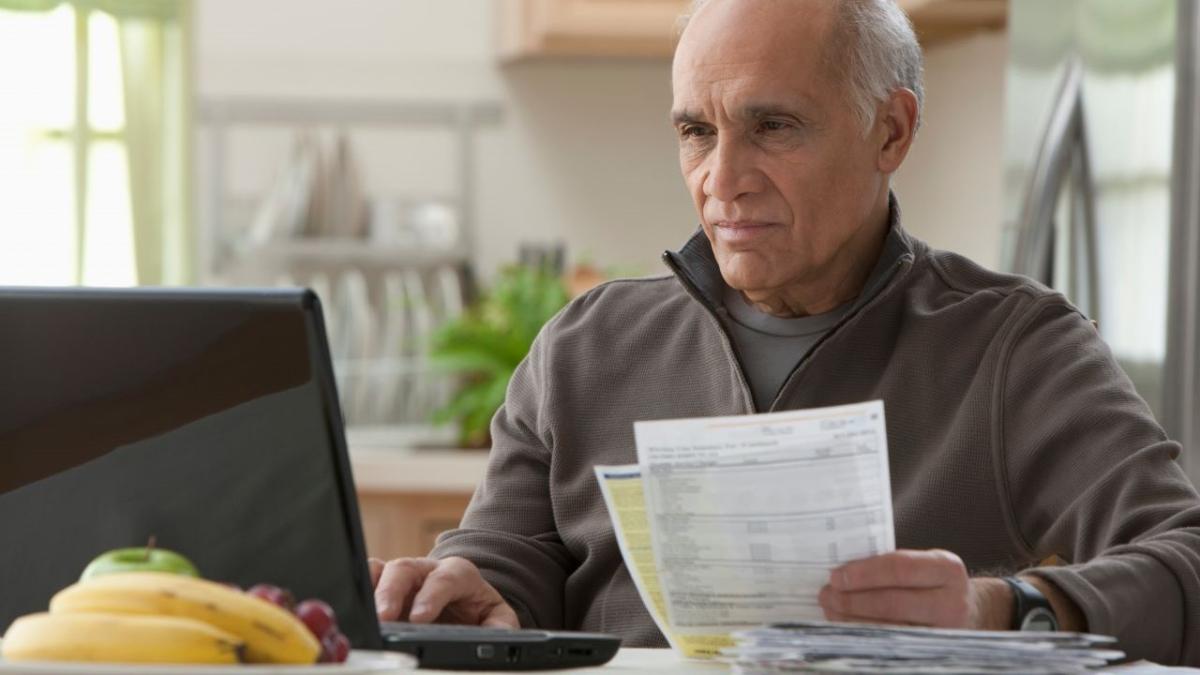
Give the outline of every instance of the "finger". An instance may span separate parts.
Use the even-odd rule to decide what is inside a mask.
[[[398,620],[405,615],[410,600],[426,576],[435,568],[437,561],[427,559],[403,558],[390,561],[383,568],[375,593],[375,600],[378,618],[382,621],[391,621]]]
[[[372,589],[377,586],[385,564],[382,560],[375,558],[369,558],[368,560],[369,572],[371,580]]]
[[[825,617],[827,621],[839,623],[874,624],[887,624],[905,626],[914,626],[916,625],[903,622],[884,622],[866,617],[841,614],[828,609],[825,613]]]
[[[822,606],[840,615],[859,617],[879,623],[900,623],[949,628],[965,627],[970,616],[965,594],[938,590],[884,589],[848,593],[830,589],[822,597]]]
[[[902,550],[851,562],[834,569],[830,576],[830,585],[841,591],[859,591],[882,588],[934,588],[947,585],[965,585],[967,581],[965,566],[958,556],[948,551],[936,550],[920,551]]]
[[[485,617],[480,625],[501,628],[508,628],[515,629],[520,628],[520,622],[516,613],[511,606],[504,602],[499,602]]]
[[[413,600],[412,608],[407,619],[416,623],[433,622],[448,605],[458,600],[466,598],[480,591],[484,581],[474,566],[460,559],[448,558],[441,561],[437,568],[428,574]]]

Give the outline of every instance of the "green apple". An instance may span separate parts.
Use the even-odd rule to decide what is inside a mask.
[[[157,571],[199,577],[199,573],[194,564],[181,554],[168,550],[149,546],[118,549],[106,552],[89,563],[81,575],[81,580],[112,573]]]

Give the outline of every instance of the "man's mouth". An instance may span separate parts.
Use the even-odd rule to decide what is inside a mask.
[[[713,228],[714,238],[720,241],[728,243],[743,243],[752,241],[768,233],[779,224],[767,221],[745,220],[724,220],[713,222]]]

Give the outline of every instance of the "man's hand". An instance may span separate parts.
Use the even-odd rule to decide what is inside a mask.
[[[1009,628],[1011,612],[1011,593],[1006,583],[999,579],[971,579],[961,558],[949,551],[939,550],[920,551],[902,550],[844,564],[831,572],[829,584],[820,591],[819,601],[827,619],[833,621],[868,623],[885,623],[950,628],[1002,630]]]
[[[507,628],[519,628],[519,621],[515,612],[495,589],[483,579],[476,565],[462,558],[451,557],[439,560],[426,558],[403,558],[386,562],[372,558],[369,562],[378,616],[381,621],[406,620],[415,623],[429,623],[433,622],[478,625]]]

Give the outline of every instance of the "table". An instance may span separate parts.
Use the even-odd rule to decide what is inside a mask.
[[[564,670],[544,671],[537,672],[570,673],[596,675],[652,675],[696,673],[727,673],[730,669],[726,664],[686,660],[667,649],[629,648],[622,648],[611,662],[600,667]],[[1112,672],[1121,675],[1171,674],[1180,673],[1200,673],[1199,669],[1183,668],[1171,668],[1144,661],[1105,668],[1102,672]],[[456,673],[462,675],[463,671],[422,670],[416,673]]]
[[[726,664],[685,660],[668,649],[622,648],[611,662],[602,666],[590,668],[544,671],[535,672],[566,673],[585,675],[651,675],[703,673],[728,673],[730,669]],[[1121,675],[1172,675],[1178,673],[1200,673],[1200,669],[1172,668],[1142,661],[1109,668],[1103,670]],[[146,675],[176,675],[199,672],[212,673],[214,669],[205,667],[167,666],[163,667],[140,666],[136,672]],[[81,663],[72,665],[62,672],[81,673],[96,673],[129,672],[128,667]],[[45,675],[48,671],[38,664],[6,664],[0,658],[0,673],[31,674]],[[459,675],[468,671],[457,671],[422,669],[414,672],[420,675],[428,673],[455,673]],[[269,672],[284,673],[296,667],[279,667]],[[228,670],[229,675],[236,675],[238,668],[217,667],[217,670]]]

